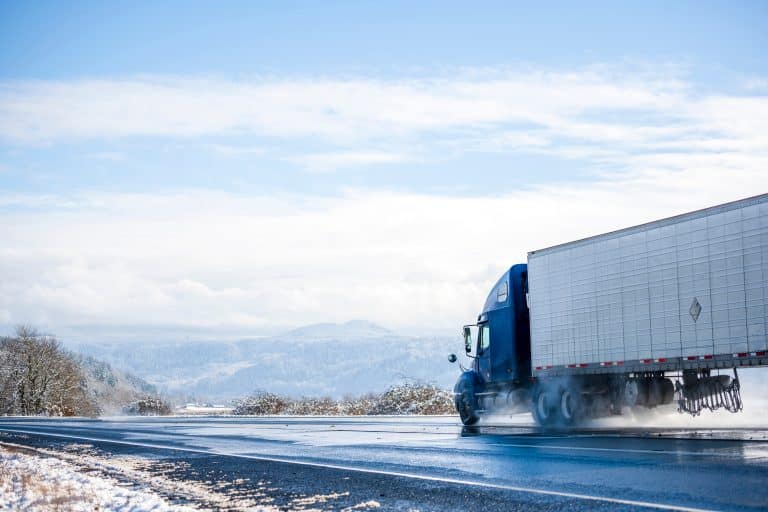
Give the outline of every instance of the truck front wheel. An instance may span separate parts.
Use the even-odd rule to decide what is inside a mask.
[[[456,407],[462,422],[465,426],[470,426],[475,424],[479,419],[477,414],[475,405],[476,401],[473,391],[465,387],[456,399]]]

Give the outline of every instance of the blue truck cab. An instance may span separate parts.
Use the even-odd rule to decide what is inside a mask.
[[[531,387],[531,347],[528,310],[526,298],[527,290],[527,264],[516,264],[503,274],[491,290],[476,324],[464,326],[465,351],[473,360],[472,366],[461,374],[454,388],[456,407],[464,424],[468,426],[477,422],[479,413],[489,406],[488,400],[511,402],[515,391]],[[472,335],[472,327],[476,327],[476,340]]]

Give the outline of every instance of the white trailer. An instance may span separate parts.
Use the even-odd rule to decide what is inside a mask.
[[[714,368],[766,365],[768,348],[766,302],[768,295],[768,194],[750,198],[528,253],[528,275],[532,363],[534,376],[565,375],[585,373],[628,372]]]

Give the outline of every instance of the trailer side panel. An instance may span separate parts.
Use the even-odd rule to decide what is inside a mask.
[[[588,373],[710,367],[716,368],[768,363],[766,359],[766,299],[768,295],[768,198],[768,194],[558,246],[529,253],[528,270],[532,363],[535,374]]]

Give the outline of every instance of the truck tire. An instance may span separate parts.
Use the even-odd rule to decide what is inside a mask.
[[[628,379],[625,383],[622,398],[623,404],[631,408],[642,404],[645,398],[641,396],[641,382],[637,379]]]
[[[577,424],[581,421],[583,414],[583,406],[580,394],[568,388],[562,388],[558,394],[559,398],[557,405],[559,406],[558,411],[558,422],[565,426],[572,426]]]
[[[474,425],[478,422],[479,418],[476,411],[476,398],[474,395],[474,390],[470,387],[464,386],[460,394],[456,397],[455,404],[463,425],[468,426]]]
[[[667,378],[660,377],[658,378],[649,379],[649,390],[648,394],[649,406],[665,405],[672,402],[674,395],[674,386],[671,380]]]
[[[662,404],[666,405],[672,403],[674,396],[674,385],[670,379],[664,378],[662,385]]]
[[[551,393],[541,390],[535,390],[531,406],[534,419],[538,425],[544,427],[552,425],[554,423],[557,413],[557,409],[555,406],[555,400]]]

